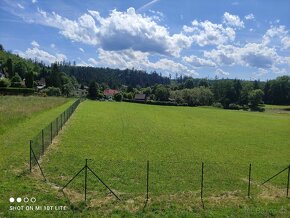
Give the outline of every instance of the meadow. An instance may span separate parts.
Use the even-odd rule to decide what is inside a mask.
[[[172,211],[190,211],[200,207],[199,200],[200,192],[201,162],[204,162],[204,196],[208,206],[220,204],[224,207],[233,203],[236,207],[242,202],[247,201],[248,172],[249,164],[252,163],[252,183],[251,192],[255,199],[266,202],[270,199],[279,199],[284,203],[286,191],[287,176],[286,172],[269,183],[269,187],[259,186],[263,181],[289,165],[290,117],[273,113],[265,113],[223,110],[209,107],[168,107],[126,103],[86,101],[81,104],[60,136],[57,143],[52,145],[42,161],[44,170],[52,183],[60,187],[64,185],[76,172],[84,166],[85,158],[89,159],[89,166],[115,191],[125,204],[120,206],[100,182],[89,173],[88,194],[90,211],[96,208],[100,213],[109,214],[120,213],[115,209],[121,207],[123,211],[142,211],[146,189],[146,160],[150,161],[150,173],[149,192],[151,204],[148,205],[148,210],[169,210],[176,207],[181,208]],[[66,196],[73,204],[83,201],[84,174],[83,173],[66,188]]]
[[[36,165],[30,174],[28,170],[28,141],[70,105],[75,99],[57,98],[44,98],[51,103],[43,104],[43,98],[34,97],[30,100],[23,97],[0,97],[14,100],[14,104],[8,107],[8,101],[2,101],[1,108],[5,108],[7,114],[10,107],[16,107],[24,101],[22,111],[31,111],[23,115],[17,109],[11,118],[7,115],[8,127],[1,135],[1,165],[0,203],[0,217],[81,217],[165,217],[213,217],[228,216],[243,217],[247,216],[256,217],[272,216],[289,217],[289,199],[285,199],[286,191],[286,172],[280,175],[265,186],[259,184],[289,164],[290,118],[288,114],[280,114],[272,111],[264,113],[226,110],[207,107],[172,107],[113,102],[99,102],[87,100],[81,103],[50,146],[40,162],[48,182],[44,182]],[[51,205],[67,205],[69,210],[65,212],[59,211],[9,211],[9,196],[36,196],[38,204]],[[121,198],[120,202],[88,171],[88,202],[84,204],[84,171],[62,192],[58,190],[71,179],[73,175],[83,167],[87,157],[90,168]],[[146,163],[148,159],[150,164],[149,179],[149,202],[144,210],[144,203],[146,192]],[[204,210],[200,200],[201,162],[204,162]],[[247,189],[248,167],[252,162],[252,175],[251,198],[247,199]],[[6,124],[4,122],[1,128],[5,129]],[[21,117],[14,121],[14,116]]]
[[[50,192],[43,192],[43,191],[47,185],[32,178],[31,177],[28,171],[29,167],[29,140],[35,136],[38,132],[68,107],[75,99],[47,97],[46,98],[33,96],[24,97],[22,96],[0,96],[0,169],[0,217],[31,217],[31,213],[16,213],[12,211],[9,211],[9,198],[12,197],[38,196],[44,203],[55,202],[61,202],[63,201]]]

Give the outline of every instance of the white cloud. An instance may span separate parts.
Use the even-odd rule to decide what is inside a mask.
[[[281,40],[282,46],[283,44],[283,49],[287,49],[290,48],[290,37],[288,36],[286,36],[282,38]]]
[[[162,12],[158,11],[150,10],[148,11],[152,14],[151,15],[150,17],[154,20],[158,22],[162,21],[164,18],[165,16]]]
[[[151,62],[148,57],[150,53],[145,53],[138,51],[134,51],[131,49],[120,51],[106,51],[102,49],[98,49],[98,59],[99,59],[97,63],[102,66],[106,66],[115,67],[122,69],[128,68],[132,68],[149,71],[154,70],[162,71],[164,73],[179,73],[185,75],[197,75],[197,72],[180,63],[174,61],[166,58],[162,58],[155,62]]]
[[[82,15],[76,20],[70,20],[59,15],[54,12],[50,13],[40,10],[39,10],[37,19],[34,20],[34,22],[60,29],[60,33],[71,40],[93,45],[97,45],[106,50],[116,51],[120,50],[131,49],[146,52],[178,56],[182,49],[190,47],[192,39],[181,33],[170,35],[166,27],[159,25],[150,17],[136,13],[134,8],[130,8],[125,12],[120,12],[114,9],[109,16],[105,18],[100,16],[99,12],[89,10],[88,13]]]
[[[131,49],[129,49],[121,51],[107,51],[102,49],[98,49],[98,54],[99,64],[104,66],[108,66],[117,67],[122,69],[131,68],[142,69],[146,68],[148,61],[149,63],[148,56],[150,54],[138,51],[134,51]]]
[[[192,69],[190,69],[186,66],[180,63],[176,62],[175,61],[164,58],[161,59],[154,63],[150,63],[149,66],[150,66],[154,69],[166,71],[167,72],[178,73],[189,76],[198,75],[198,73]]]
[[[19,3],[17,3],[17,6],[21,9],[25,9],[23,5]]]
[[[252,13],[245,16],[246,21],[247,20],[254,20],[255,18],[253,14]]]
[[[33,5],[34,4],[37,3],[37,0],[32,0]]]
[[[79,49],[81,52],[85,52],[83,48],[79,48]]]
[[[89,62],[94,66],[97,66],[98,64],[98,62],[93,58],[89,58],[88,61]]]
[[[272,44],[279,45],[279,43],[282,47],[282,49],[286,49],[290,48],[290,38],[288,34],[288,32],[290,31],[286,30],[286,27],[282,25],[278,26],[271,26],[266,32],[263,37],[262,43],[265,45],[269,45]]]
[[[19,55],[24,58],[29,59],[35,59],[39,61],[43,61],[44,63],[49,64],[59,61],[62,61],[67,59],[65,55],[60,53],[56,53],[55,55],[51,54],[46,51],[39,49],[39,47],[35,46],[31,48],[29,48],[24,52],[18,52]]]
[[[198,56],[192,55],[190,56],[184,56],[182,59],[187,62],[191,64],[192,66],[197,67],[215,67],[216,65],[213,61],[197,57]]]
[[[38,12],[38,16],[34,18],[35,19],[30,22],[40,23],[40,24],[60,29],[60,33],[64,36],[74,41],[82,42],[88,44],[92,45],[96,45],[98,42],[96,35],[97,35],[98,30],[95,24],[95,20],[89,14],[85,14],[80,17],[76,21],[70,20],[59,15],[54,12],[50,13],[44,12],[46,11],[39,10]]]
[[[35,47],[39,47],[40,46],[34,39],[31,43],[32,46]]]
[[[52,44],[51,42],[50,47],[54,49],[56,46],[53,42]]]
[[[244,24],[243,21],[240,20],[239,16],[230,14],[231,13],[225,12],[223,16],[223,23],[229,26],[240,28],[244,28]]]
[[[86,62],[82,60],[79,60],[81,61],[77,63],[76,66],[89,67],[95,67],[93,65]]]
[[[259,77],[260,77],[268,73],[268,70],[264,69],[260,69],[262,68],[258,69],[258,72],[255,72],[255,75]]]
[[[262,44],[252,43],[248,43],[242,47],[238,47],[231,45],[222,45],[217,47],[217,48],[210,51],[205,51],[204,54],[205,57],[211,59],[216,63],[220,65],[238,65],[258,68],[267,69],[272,68],[276,64],[280,64],[282,60],[280,56],[277,53],[275,48],[266,47]]]
[[[217,68],[219,69],[216,69],[215,73],[218,75],[227,76],[229,75],[229,73],[222,70],[223,69]]]
[[[221,24],[215,24],[207,20],[203,22],[198,22],[197,20],[193,20],[192,22],[192,26],[183,26],[183,32],[189,36],[191,40],[200,46],[211,45],[216,45],[223,44],[227,42],[232,41],[235,39],[235,33],[234,29],[230,27],[226,27],[226,28]]]
[[[263,44],[267,45],[271,43],[271,41],[276,39],[278,38],[278,39],[282,37],[286,36],[287,32],[285,28],[285,26],[271,26],[266,32],[263,37]]]

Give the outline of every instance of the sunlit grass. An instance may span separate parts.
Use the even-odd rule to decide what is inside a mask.
[[[146,160],[150,161],[150,168],[151,194],[156,196],[181,192],[200,191],[201,162],[205,162],[205,196],[237,191],[239,196],[247,196],[247,180],[249,163],[253,164],[253,179],[258,183],[271,176],[289,164],[290,124],[290,117],[282,117],[275,114],[224,110],[209,108],[175,107],[155,106],[136,104],[86,101],[80,105],[75,115],[59,139],[59,144],[44,158],[44,168],[53,182],[62,185],[76,172],[83,166],[85,158],[90,158],[89,163],[102,177],[106,181],[125,198],[144,195],[146,173]],[[102,193],[103,187],[90,176],[90,186]],[[83,187],[83,180],[81,179],[70,186],[82,193]],[[272,183],[282,188],[285,181],[285,177],[279,177]]]

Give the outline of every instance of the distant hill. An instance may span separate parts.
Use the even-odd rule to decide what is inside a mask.
[[[152,86],[156,84],[170,84],[170,79],[162,76],[156,72],[148,73],[144,71],[132,69],[125,69],[125,70],[106,68],[90,67],[76,66],[72,65],[68,62],[59,62],[57,63],[59,71],[75,77],[80,84],[88,85],[91,81],[95,81],[101,84],[106,84],[112,88],[117,88],[123,85],[134,87],[145,87]],[[2,72],[9,77],[7,60],[11,58],[12,64],[12,74],[18,73],[22,79],[25,77],[26,72],[34,72],[35,78],[39,79],[42,77],[48,77],[46,71],[50,70],[51,66],[47,66],[42,62],[38,62],[35,60],[25,59],[20,56],[4,50],[2,46],[0,48],[0,72]]]
[[[123,85],[134,87],[145,87],[152,86],[156,84],[170,84],[170,79],[166,77],[163,77],[155,72],[150,73],[150,74],[144,71],[137,70],[133,69],[126,69],[124,70],[107,68],[89,67],[74,66],[66,65],[60,65],[60,71],[64,72],[70,75],[75,77],[80,83],[84,84],[88,84],[92,81],[95,81],[101,84],[104,83],[108,84],[110,87],[114,88],[119,87]]]

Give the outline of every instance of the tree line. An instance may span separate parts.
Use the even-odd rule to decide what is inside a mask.
[[[248,110],[248,109],[262,111],[264,104],[290,105],[290,76],[282,76],[275,79],[264,82],[262,81],[250,81],[235,79],[199,79],[188,77],[181,77],[171,80],[171,84],[156,84],[152,86],[144,87],[140,87],[124,86],[119,88],[118,99],[132,100],[133,102],[135,94],[146,94],[149,103],[176,105],[201,106],[212,105],[218,107],[237,110],[241,109]],[[91,82],[88,95],[94,99],[103,98],[102,93],[102,86],[95,82]]]
[[[202,79],[176,75],[174,79],[162,76],[156,72],[148,73],[144,71],[133,69],[123,69],[125,70],[106,68],[84,67],[73,65],[69,62],[60,62],[49,65],[33,60],[24,59],[7,51],[0,44],[0,87],[18,87],[35,88],[39,85],[39,82],[44,80],[46,87],[40,92],[50,95],[59,95],[72,96],[76,89],[85,89],[88,85],[89,97],[96,99],[100,99],[104,98],[103,91],[108,88],[120,90],[117,99],[124,99],[133,100],[136,93],[145,93],[150,102],[155,101],[161,104],[169,103],[171,104],[195,106],[206,105],[212,105],[228,109],[243,109],[260,110],[262,104],[290,105],[290,76],[280,76],[275,79],[266,81],[251,81],[235,79]]]
[[[39,93],[43,95],[56,96],[64,95],[65,96],[72,96],[79,85],[75,77],[69,75],[65,73],[60,71],[59,67],[59,63],[55,63],[51,65],[46,65],[40,62],[29,60],[24,59],[16,55],[11,53],[4,50],[3,46],[0,46],[0,87],[5,88],[9,91],[9,88],[14,89],[18,89],[20,93],[24,91],[24,89],[33,89],[37,90],[37,87],[45,87]]]
[[[152,86],[156,84],[170,84],[170,79],[166,77],[162,77],[161,75],[154,71],[150,73],[148,73],[145,71],[133,69],[123,69],[125,70],[107,68],[91,67],[76,66],[72,66],[67,63],[63,62],[60,66],[60,70],[70,75],[75,77],[80,83],[85,85],[89,85],[91,81],[95,81],[99,84],[106,84],[109,88],[117,89],[121,87],[122,85],[134,87],[134,88],[139,87],[145,87]]]

